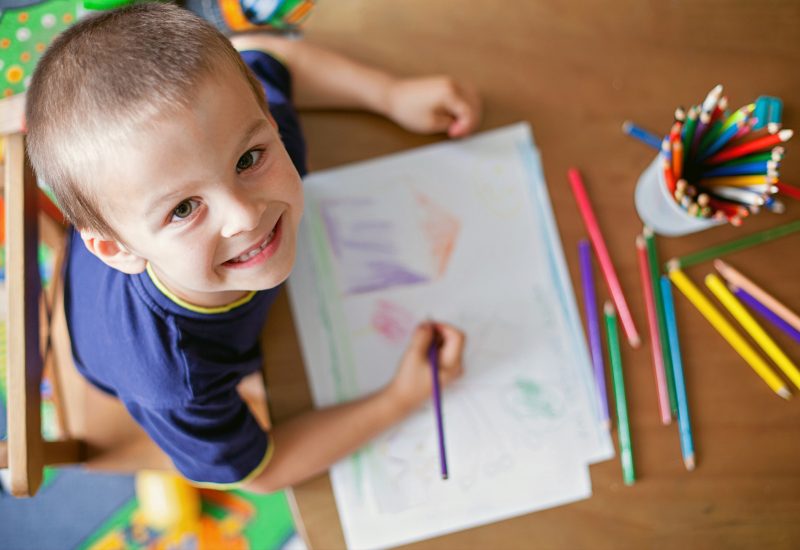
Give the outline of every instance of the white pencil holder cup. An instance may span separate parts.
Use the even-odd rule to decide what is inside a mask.
[[[657,156],[639,177],[635,192],[635,205],[640,218],[644,224],[650,227],[659,235],[672,236],[685,235],[722,224],[725,221],[691,216],[670,196],[665,182],[661,157]]]

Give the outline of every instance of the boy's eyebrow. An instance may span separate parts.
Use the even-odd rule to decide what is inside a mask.
[[[242,139],[238,145],[237,150],[243,149],[252,138],[265,127],[269,127],[270,123],[265,119],[259,119],[252,124],[244,134]],[[185,192],[181,190],[177,190],[165,193],[149,201],[146,211],[149,212],[154,212],[159,205],[168,200],[176,200],[183,197]]]

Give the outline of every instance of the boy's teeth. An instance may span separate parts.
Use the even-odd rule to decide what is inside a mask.
[[[275,231],[273,230],[268,236],[266,240],[258,247],[229,261],[236,263],[244,262],[260,253],[272,240],[274,236]]]

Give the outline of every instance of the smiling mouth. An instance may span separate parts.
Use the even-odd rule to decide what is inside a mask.
[[[278,221],[271,231],[262,242],[249,249],[240,255],[225,262],[225,264],[237,264],[244,263],[258,255],[271,244],[278,230],[280,223],[280,217]]]

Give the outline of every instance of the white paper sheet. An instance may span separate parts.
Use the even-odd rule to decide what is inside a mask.
[[[288,286],[315,403],[322,406],[347,400],[377,389],[390,381],[415,323],[428,317],[453,323],[466,331],[465,376],[444,392],[443,405],[450,480],[439,480],[438,453],[432,407],[428,406],[372,442],[368,447],[333,467],[330,475],[349,548],[385,547],[413,541],[584,498],[591,493],[587,464],[613,456],[611,440],[599,424],[591,367],[538,156],[528,125],[518,124],[455,142],[447,142],[306,177],[306,213],[300,230],[297,263]]]

